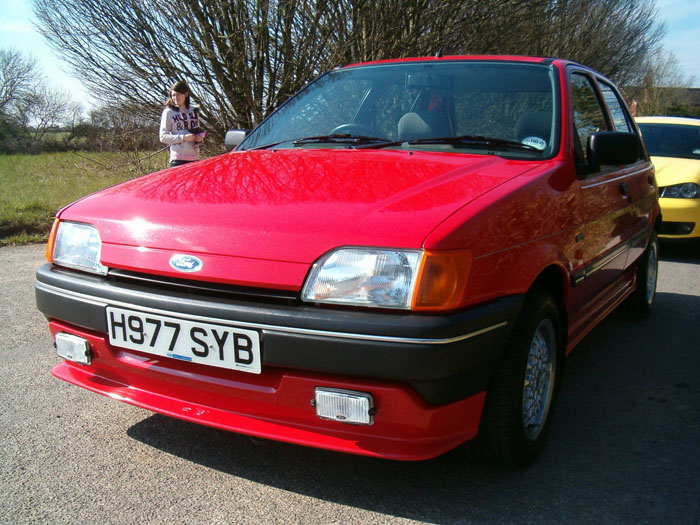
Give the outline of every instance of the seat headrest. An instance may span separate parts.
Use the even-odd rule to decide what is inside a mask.
[[[398,140],[412,140],[430,137],[432,133],[432,129],[421,116],[414,112],[410,112],[403,115],[398,123]]]

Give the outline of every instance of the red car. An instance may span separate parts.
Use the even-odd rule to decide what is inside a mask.
[[[483,458],[508,465],[531,462],[546,437],[566,355],[598,322],[626,299],[635,311],[647,313],[654,302],[658,249],[655,233],[660,217],[653,169],[625,103],[611,82],[583,65],[557,59],[508,56],[477,56],[381,61],[336,69],[318,78],[270,115],[230,153],[135,179],[79,200],[58,213],[47,248],[48,263],[37,270],[36,303],[47,318],[62,362],[52,370],[55,376],[101,394],[171,416],[245,434],[333,450],[401,460],[427,459],[463,444]]]

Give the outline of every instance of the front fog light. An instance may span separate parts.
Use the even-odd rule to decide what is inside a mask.
[[[89,344],[87,340],[80,337],[65,333],[57,333],[55,337],[55,342],[57,355],[63,358],[80,364],[89,365],[91,362],[91,352]]]
[[[373,400],[371,394],[344,390],[319,387],[315,389],[315,396],[312,403],[316,409],[316,414],[319,418],[337,421],[352,424],[372,425],[375,411]]]

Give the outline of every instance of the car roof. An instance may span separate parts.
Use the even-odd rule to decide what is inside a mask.
[[[425,57],[414,57],[394,59],[389,59],[349,64],[343,67],[352,67],[369,65],[413,62],[422,61],[498,61],[511,62],[534,63],[546,63],[560,59],[548,57],[534,56],[508,55],[455,55],[453,56]]]
[[[657,116],[645,116],[641,117],[635,117],[636,122],[640,123],[663,124],[670,124],[694,126],[700,126],[700,119],[685,117]]]

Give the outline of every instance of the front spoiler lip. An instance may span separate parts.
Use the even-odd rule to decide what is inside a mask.
[[[273,305],[225,298],[198,297],[190,294],[159,290],[139,285],[112,282],[108,279],[65,270],[46,264],[37,270],[35,290],[38,309],[49,319],[107,334],[106,305],[119,305],[138,310],[155,311],[170,315],[222,322],[259,330],[263,341],[262,365],[283,368],[401,382],[410,385],[428,403],[434,405],[452,403],[485,390],[523,301],[523,295],[508,296],[467,310],[438,315],[339,310],[306,306]]]
[[[311,424],[293,424],[282,419],[256,417],[248,414],[200,404],[155,392],[133,388],[93,374],[86,368],[64,362],[52,368],[52,374],[58,378],[91,391],[128,404],[194,423],[262,438],[276,440],[299,445],[392,460],[417,461],[430,459],[446,452],[472,438],[476,435],[485,397],[483,392],[450,405],[423,409],[436,425],[435,433],[427,433],[424,437],[369,433],[366,427],[351,427],[340,424],[326,425],[322,421]]]

